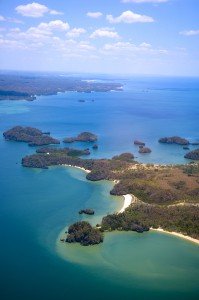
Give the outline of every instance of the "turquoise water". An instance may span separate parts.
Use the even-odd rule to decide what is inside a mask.
[[[67,245],[59,242],[60,235],[69,224],[84,217],[78,215],[79,208],[92,207],[96,212],[95,217],[86,217],[93,225],[101,220],[102,215],[119,210],[123,203],[122,198],[108,195],[113,183],[105,181],[96,183],[88,182],[85,178],[85,173],[78,169],[62,167],[53,167],[48,170],[23,169],[20,164],[22,156],[35,152],[24,143],[4,142],[1,133],[0,140],[1,162],[0,185],[0,223],[1,229],[0,266],[0,299],[20,299],[20,300],[41,298],[46,299],[144,299],[197,299],[199,295],[198,281],[199,275],[199,259],[198,246],[178,238],[163,234],[152,232],[141,235],[134,233],[112,233],[106,234],[104,243],[95,247],[81,247],[77,245]],[[85,130],[93,131],[99,135],[99,150],[91,152],[93,157],[109,157],[124,151],[132,151],[140,161],[168,163],[177,162],[186,162],[183,158],[184,150],[177,146],[159,145],[156,140],[163,135],[177,134],[198,141],[198,113],[199,81],[195,79],[156,79],[146,78],[125,80],[125,91],[121,93],[94,93],[88,94],[68,93],[55,96],[40,97],[34,102],[20,101],[16,102],[0,101],[0,133],[17,124],[34,126],[51,132],[53,136],[60,138],[73,135]],[[132,142],[136,138],[144,140],[153,150],[151,154],[143,157],[139,156]],[[85,99],[86,103],[80,103],[77,99]]]

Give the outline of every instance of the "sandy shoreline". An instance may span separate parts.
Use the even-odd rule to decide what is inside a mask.
[[[91,171],[86,169],[82,167],[76,166],[65,164],[62,165],[66,167],[71,167],[75,168],[80,169],[87,173],[90,173]]]
[[[124,203],[123,206],[118,213],[123,213],[127,207],[128,207],[132,204],[131,203],[135,201],[135,198],[134,201],[132,195],[128,194],[125,195],[123,195],[124,199]]]
[[[187,236],[177,232],[172,232],[164,230],[161,228],[153,229],[155,228],[150,228],[150,230],[157,231],[161,233],[164,233],[179,237],[187,240],[188,241],[192,242],[198,245],[199,245],[199,240],[197,239],[195,239],[189,236]],[[125,194],[127,195],[123,195],[124,199],[124,202],[122,208],[117,212],[119,213],[123,213],[125,210],[127,208],[133,203],[136,201],[136,197],[135,196],[130,194]],[[62,165],[68,167],[72,167],[80,169],[87,173],[90,173],[91,171],[86,169],[82,167],[70,165]],[[116,181],[113,182],[117,183]]]
[[[187,236],[177,232],[172,232],[164,230],[161,228],[153,229],[155,228],[150,228],[150,230],[157,231],[163,233],[169,234],[175,236],[185,239],[188,241],[192,242],[199,245],[199,240],[197,239],[195,239],[191,237]]]

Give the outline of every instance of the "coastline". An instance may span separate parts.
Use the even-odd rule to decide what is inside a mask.
[[[127,195],[123,195],[124,199],[124,202],[122,207],[119,211],[118,214],[121,213],[123,213],[127,207],[129,207],[134,201],[135,203],[135,196],[129,195],[131,194],[125,194]]]
[[[61,166],[70,167],[77,168],[87,173],[90,173],[91,171],[86,169],[82,167],[70,165],[64,164]]]
[[[176,232],[172,231],[168,231],[161,228],[157,228],[157,229],[151,227],[150,230],[155,231],[159,231],[157,232],[168,234],[179,237],[180,238],[184,239],[195,244],[199,245],[199,240],[183,234],[181,233]],[[122,207],[117,213],[117,214],[122,213],[124,212],[126,208],[128,208],[131,204],[135,203],[137,198],[134,195],[128,194],[124,195],[122,195],[124,198],[124,202]],[[65,164],[62,166],[69,167],[73,167],[81,170],[87,173],[90,173],[91,171],[86,169],[82,167],[70,165]],[[116,183],[119,181],[115,180],[114,179],[114,183]]]
[[[192,242],[198,245],[199,245],[199,240],[197,239],[195,239],[189,236],[187,236],[183,234],[177,232],[173,232],[172,230],[172,232],[165,230],[164,230],[161,228],[156,228],[158,229],[152,228],[150,228],[150,230],[155,231],[157,231],[161,233],[164,233],[179,237],[187,240],[188,241]]]

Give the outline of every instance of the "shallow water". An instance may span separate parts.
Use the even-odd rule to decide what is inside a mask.
[[[122,197],[113,197],[108,194],[114,183],[105,181],[95,183],[86,181],[84,172],[78,169],[67,167],[53,167],[48,170],[23,169],[20,163],[22,157],[36,150],[23,143],[5,142],[1,133],[0,140],[1,161],[0,184],[0,222],[1,230],[0,265],[0,286],[1,299],[12,299],[29,300],[38,298],[49,299],[122,299],[198,299],[199,257],[198,246],[179,238],[155,232],[144,233],[140,235],[132,232],[115,232],[106,234],[104,243],[98,246],[90,247],[63,244],[59,242],[59,236],[66,226],[77,220],[84,218],[96,225],[105,214],[117,211],[122,207],[123,201]],[[0,101],[0,133],[17,124],[34,126],[46,131],[51,131],[52,135],[59,138],[76,134],[84,130],[89,130],[99,135],[99,149],[91,152],[93,157],[110,157],[125,151],[132,151],[140,161],[164,163],[184,162],[182,146],[159,145],[157,139],[162,136],[176,134],[198,141],[198,115],[199,111],[198,100],[198,80],[188,79],[143,79],[125,80],[125,93],[94,93],[88,94],[68,93],[55,96],[40,97],[34,102],[20,101],[16,102]],[[145,140],[152,149],[152,154],[138,157],[137,149],[131,142],[135,139]],[[78,215],[78,210],[91,206],[96,212],[95,216],[82,217]],[[85,103],[77,102],[83,98]],[[88,146],[82,144],[77,147]]]

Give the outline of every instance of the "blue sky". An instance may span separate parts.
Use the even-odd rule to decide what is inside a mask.
[[[81,72],[90,73],[138,74],[195,76],[199,76],[199,0],[193,0],[61,0],[36,1],[0,0],[0,59],[1,69],[47,71]]]

